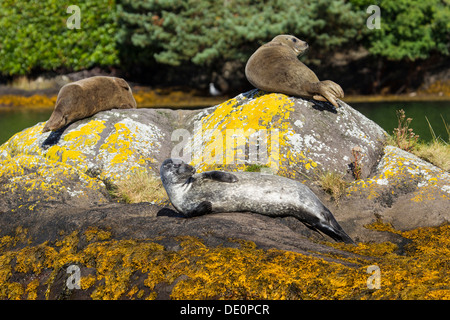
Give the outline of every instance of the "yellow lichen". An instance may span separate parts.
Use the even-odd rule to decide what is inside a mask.
[[[204,299],[208,298],[239,299],[449,299],[450,287],[449,267],[450,247],[450,225],[432,228],[423,228],[401,232],[378,220],[371,228],[398,234],[410,241],[400,254],[397,246],[389,242],[379,243],[360,243],[356,246],[339,244],[328,244],[345,251],[362,255],[348,258],[333,256],[339,260],[357,264],[354,267],[292,252],[273,249],[268,250],[258,249],[253,242],[236,240],[240,247],[209,247],[195,237],[178,237],[180,250],[175,251],[167,250],[162,246],[150,240],[115,240],[109,238],[110,233],[93,227],[82,234],[75,232],[65,236],[53,244],[47,243],[16,249],[11,236],[0,238],[2,245],[0,253],[0,299],[35,299],[38,287],[50,287],[55,275],[65,266],[73,263],[95,270],[94,274],[81,275],[81,290],[90,290],[92,299],[115,299],[124,298],[153,299],[157,297],[157,284],[164,283],[169,285],[177,281],[171,293],[172,299]],[[375,264],[380,268],[381,288],[377,290],[367,288],[367,267]],[[51,271],[52,276],[43,279],[36,277],[20,283],[13,280],[12,274],[31,274],[38,275],[45,270]],[[90,240],[84,247],[79,247],[79,236],[88,236]],[[145,275],[144,281],[132,284],[133,277],[138,274]]]
[[[243,97],[231,99],[215,107],[212,113],[203,117],[198,123],[194,124],[193,149],[193,158],[191,163],[196,166],[199,172],[231,165],[239,169],[243,169],[245,162],[251,155],[246,153],[246,148],[256,144],[257,138],[265,147],[260,147],[259,157],[254,156],[255,163],[257,157],[262,164],[271,166],[273,172],[281,171],[280,174],[288,174],[295,177],[296,172],[287,168],[286,164],[294,162],[299,165],[303,165],[306,170],[310,170],[318,164],[305,156],[308,150],[303,150],[298,153],[291,148],[289,137],[293,135],[293,130],[289,120],[290,113],[294,111],[294,99],[282,94],[264,94],[260,92],[251,98]],[[262,156],[264,161],[260,160]]]
[[[10,195],[12,194],[21,196],[21,202],[32,202],[53,200],[59,195],[63,193],[73,194],[73,197],[88,197],[87,190],[94,191],[100,191],[104,189],[104,184],[100,181],[90,177],[71,166],[66,164],[37,156],[20,154],[9,160],[0,160],[0,180],[2,180],[0,187],[0,196]],[[66,181],[73,181],[77,183],[76,190],[69,190]],[[28,207],[29,210],[33,210],[36,203]]]
[[[395,194],[397,190],[403,190],[407,184],[409,189],[416,189],[411,191],[410,200],[416,202],[431,201],[437,198],[450,199],[449,194],[442,187],[447,183],[450,176],[447,172],[426,163],[412,155],[401,151],[403,153],[399,155],[393,147],[387,147],[385,155],[382,160],[382,164],[377,175],[366,179],[356,181],[351,184],[347,190],[347,196],[351,196],[357,194],[364,195],[369,199],[373,199],[377,198],[384,193],[386,189],[390,189],[391,193]]]

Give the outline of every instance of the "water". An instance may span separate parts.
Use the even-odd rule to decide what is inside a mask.
[[[40,110],[35,110],[23,108],[24,109],[19,108],[18,110],[8,110],[8,111],[0,109],[0,145],[7,141],[8,139],[16,133],[26,128],[33,126],[39,122],[47,121],[51,114],[53,110],[52,109]]]
[[[390,134],[397,125],[396,110],[403,109],[408,117],[413,118],[410,126],[420,138],[425,141],[430,141],[432,138],[426,118],[427,117],[436,135],[441,137],[447,140],[449,138],[446,132],[441,116],[442,115],[449,126],[450,124],[450,101],[422,101],[420,102],[384,102],[362,103],[356,103],[350,104],[356,109],[377,123]],[[16,110],[6,111],[0,109],[0,145],[5,142],[16,133],[39,122],[47,121],[52,112],[52,109],[42,110]]]
[[[449,137],[447,133],[441,116],[443,117],[448,126],[450,126],[450,101],[420,101],[418,102],[384,102],[362,103],[356,103],[350,104],[356,109],[379,125],[391,135],[394,128],[398,127],[398,122],[396,114],[396,110],[403,109],[407,118],[412,118],[410,125],[414,133],[420,136],[420,140],[425,141],[430,141],[432,137],[428,123],[426,119],[427,117],[437,138],[439,136],[448,142]]]

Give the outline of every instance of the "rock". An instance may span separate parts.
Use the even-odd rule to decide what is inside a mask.
[[[73,167],[82,172],[97,176],[100,180],[126,178],[128,173],[148,167],[158,170],[160,162],[166,158],[170,151],[170,134],[173,129],[170,123],[175,112],[168,110],[126,109],[124,110],[111,110],[99,113],[89,118],[74,122],[64,130],[39,134],[38,132],[45,124],[40,123],[15,135],[3,147],[4,152],[14,154],[15,150],[19,150],[23,154],[34,155],[51,161],[64,163]]]
[[[53,162],[47,159],[32,155],[19,154],[13,157],[7,156],[0,159],[0,213],[5,212],[14,212],[23,206],[28,207],[32,212],[37,203],[44,202],[58,202],[69,206],[86,207],[108,203],[110,200],[103,183],[66,164]]]
[[[341,205],[332,212],[343,221],[342,225],[350,234],[360,240],[380,240],[376,233],[363,227],[380,219],[391,224],[396,230],[409,230],[421,227],[439,226],[450,222],[450,213],[448,209],[450,202],[450,174],[439,168],[407,152],[392,146],[385,146],[384,155],[377,167],[374,175],[369,178],[356,181],[351,184],[347,190],[347,194]]]
[[[362,268],[384,258],[385,253],[410,251],[418,237],[406,231],[422,227],[436,227],[449,222],[448,205],[450,186],[448,173],[408,153],[385,144],[385,131],[343,102],[337,111],[328,104],[252,90],[211,108],[200,110],[172,110],[154,109],[110,110],[76,122],[65,129],[52,133],[41,133],[44,124],[40,123],[17,134],[0,147],[0,260],[6,262],[0,266],[0,298],[189,298],[192,290],[202,297],[267,298],[310,298],[315,297],[344,298],[370,297],[370,293],[356,286],[365,285],[367,276]],[[160,164],[166,157],[186,157],[200,172],[213,169],[246,170],[253,164],[263,166],[261,174],[278,174],[299,180],[309,185],[330,209],[343,228],[355,241],[365,241],[355,248],[331,243],[293,218],[272,218],[251,213],[226,213],[186,219],[162,204],[140,203],[134,204],[116,203],[107,190],[119,180],[129,179],[133,172],[149,172],[157,176]],[[317,186],[318,173],[331,171],[344,175],[349,187],[338,203]],[[64,284],[67,277],[65,270],[73,263],[80,267],[82,291],[68,291]],[[254,277],[253,273],[236,275],[237,286],[215,287],[222,274],[239,274],[237,264],[242,271],[253,266],[258,274],[270,273]],[[289,283],[288,288],[273,284],[274,290],[260,286],[286,274],[281,283]],[[395,262],[386,260],[385,268],[395,267]],[[439,227],[437,234],[447,234],[445,227]],[[360,168],[359,179],[355,181],[355,168]],[[252,279],[248,288],[241,279]],[[288,270],[299,270],[295,275]]]
[[[302,175],[311,173],[315,170],[332,171],[351,175],[352,149],[356,147],[360,148],[362,156],[360,161],[362,168],[361,177],[369,177],[382,155],[386,132],[376,124],[343,102],[338,111],[326,103],[295,98],[280,94],[262,94],[255,89],[219,105],[206,109],[194,116],[193,143],[192,162],[198,166],[200,171],[222,166],[231,169],[243,169],[245,164],[268,164],[276,174],[287,176],[296,179],[303,179]],[[226,141],[226,152],[221,151],[219,139]],[[252,150],[250,141],[257,142],[258,150]],[[212,151],[217,149],[215,156],[211,155]]]

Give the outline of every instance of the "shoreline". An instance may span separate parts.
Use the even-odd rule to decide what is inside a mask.
[[[189,109],[210,107],[223,102],[233,97],[227,95],[214,97],[201,95],[193,90],[185,91],[166,89],[145,90],[139,89],[133,92],[138,108],[163,108],[180,109],[184,108]],[[53,108],[56,101],[57,95],[53,95],[49,96],[44,94],[34,93],[25,95],[9,94],[0,95],[0,111],[5,111],[34,109],[35,110],[39,109],[44,110]],[[342,100],[347,103],[396,102],[394,101],[405,102],[436,101],[450,101],[450,95],[444,94],[412,94],[393,95],[349,95]]]

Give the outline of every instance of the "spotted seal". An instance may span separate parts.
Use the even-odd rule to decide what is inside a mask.
[[[252,212],[274,217],[293,216],[310,228],[316,231],[321,231],[335,240],[353,244],[353,240],[345,232],[335,219],[330,211],[325,207],[314,193],[306,186],[296,181],[284,177],[273,175],[264,175],[254,172],[232,172],[212,171],[196,174],[194,167],[178,159],[165,159],[160,168],[160,174],[163,185],[173,206],[187,217],[199,216],[206,214],[224,212]]]
[[[125,109],[136,108],[137,106],[130,87],[124,79],[115,77],[99,76],[95,76],[64,85],[59,91],[54,110],[44,127],[42,132],[55,131],[66,126],[72,122],[91,116],[101,111],[113,109]]]
[[[304,64],[298,60],[298,56],[306,52],[308,48],[308,44],[292,35],[278,35],[271,41],[258,48],[252,55],[247,62],[245,69],[245,74],[249,82],[258,89],[271,92],[275,92],[323,101],[328,101],[338,108],[337,98],[344,98],[344,93],[341,87],[333,81],[328,80],[320,81],[313,71]]]

